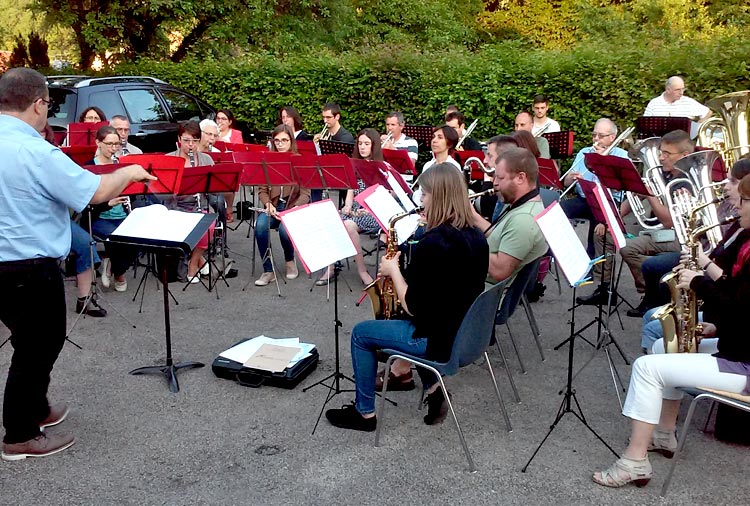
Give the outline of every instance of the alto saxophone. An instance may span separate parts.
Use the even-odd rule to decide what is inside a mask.
[[[701,303],[693,290],[678,288],[679,274],[674,271],[664,275],[660,281],[668,286],[672,302],[658,308],[651,317],[660,321],[664,335],[665,353],[697,353],[703,329],[702,324],[698,322],[698,313]],[[697,259],[702,247],[700,237],[709,230],[736,221],[738,217],[730,217],[720,222],[698,227],[699,212],[705,207],[716,204],[715,200],[693,207],[687,214],[687,230],[685,247],[689,250],[689,258],[684,267],[695,271],[698,267]]]
[[[379,320],[390,320],[397,316],[403,315],[404,311],[393,284],[393,280],[387,276],[380,276],[364,288],[372,304],[374,319]],[[422,211],[424,207],[418,207],[410,211],[398,214],[392,217],[389,222],[388,239],[386,249],[385,258],[388,259],[394,258],[398,252],[398,240],[395,225],[399,220],[411,215]]]

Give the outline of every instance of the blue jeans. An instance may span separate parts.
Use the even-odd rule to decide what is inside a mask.
[[[649,309],[644,315],[643,320],[641,342],[641,346],[647,353],[651,353],[651,349],[654,342],[664,337],[664,335],[661,324],[659,320],[651,320],[653,313],[659,308],[657,307]]]
[[[256,243],[261,256],[265,256],[268,249],[270,229],[278,229],[280,241],[284,252],[285,261],[289,262],[294,260],[294,249],[286,229],[277,218],[269,217],[266,213],[260,213],[257,218],[254,231]],[[263,261],[264,272],[273,272],[270,254]],[[276,210],[283,211],[286,207],[280,203]]]
[[[389,348],[405,352],[409,354],[422,357],[426,355],[427,343],[427,338],[413,338],[415,327],[411,322],[404,320],[371,320],[361,322],[353,328],[351,336],[351,350],[356,392],[356,409],[361,414],[369,414],[375,412],[375,384],[378,364],[377,359],[377,350]],[[428,388],[437,380],[433,378],[429,386],[420,372],[420,376],[423,380],[424,388]],[[429,377],[433,375],[428,372]]]
[[[91,268],[91,252],[89,249],[90,236],[78,223],[71,221],[71,231],[72,235],[71,252],[75,254],[76,274],[82,273]],[[96,249],[92,247],[94,264],[100,263],[100,258]]]
[[[119,244],[104,242],[105,248],[111,262],[111,270],[113,275],[118,276],[125,274],[137,255],[137,250],[133,248]],[[92,231],[98,238],[107,238],[125,219],[100,219],[95,220],[92,224]]]
[[[669,292],[666,285],[660,283],[661,277],[672,270],[679,262],[680,256],[680,252],[666,252],[647,258],[642,264],[641,269],[644,279],[646,288],[643,301],[644,307],[652,308],[669,302],[670,298]]]

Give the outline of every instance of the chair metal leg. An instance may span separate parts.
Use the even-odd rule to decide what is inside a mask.
[[[378,407],[376,428],[375,441],[374,446],[378,447],[379,445],[381,429],[384,424],[385,414],[385,407],[387,392],[388,381],[390,376],[389,372],[392,364],[395,359],[395,356],[391,355],[386,362],[385,367],[386,374],[384,376],[384,383],[382,393],[380,397],[380,406]]]
[[[713,400],[709,409],[703,429],[704,434],[707,431],[710,420],[713,413],[717,406],[717,403]]]
[[[692,400],[683,427],[682,433],[676,450],[673,456],[671,465],[660,493],[661,497],[665,497],[675,469],[679,457],[683,449],[686,440],[689,427],[696,406],[698,402],[703,396],[699,395]]]
[[[521,303],[524,309],[531,328],[532,334],[536,343],[542,361],[546,360],[540,340],[540,332],[531,306],[525,294],[521,297]]]
[[[501,412],[504,418],[505,422],[508,432],[512,432],[512,428],[511,424],[510,419],[505,406],[504,401],[500,392],[492,366],[488,356],[487,352],[485,351],[484,355],[493,384],[500,406]]]
[[[476,467],[470,452],[460,425],[446,387],[444,383],[443,378],[438,375],[438,378],[445,398],[447,402],[457,430],[461,444],[465,453],[469,466],[469,473],[476,473]]]
[[[513,336],[508,322],[506,322],[506,326],[512,346],[518,359],[522,374],[526,374],[526,370],[521,358],[517,345]]]
[[[495,343],[499,353],[508,377],[514,396],[516,402],[520,404],[521,400],[519,394],[510,369],[503,351],[498,339]]]

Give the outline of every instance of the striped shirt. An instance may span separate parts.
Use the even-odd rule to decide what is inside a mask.
[[[686,96],[683,96],[679,99],[671,103],[667,102],[663,94],[649,101],[643,116],[689,117],[690,118],[697,117],[701,118],[708,114],[710,109],[693,99]]]

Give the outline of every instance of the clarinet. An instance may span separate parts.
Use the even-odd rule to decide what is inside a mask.
[[[189,161],[191,167],[195,167],[196,165],[195,153],[194,152],[191,148],[188,153]]]
[[[125,156],[125,155],[129,154],[129,152],[127,148],[127,140],[125,139],[126,140],[121,140],[121,156]]]
[[[196,167],[196,162],[195,153],[193,149],[189,149],[188,154],[189,162],[191,167]],[[201,201],[201,196],[200,192],[195,194],[196,202],[196,212],[202,212]]]

